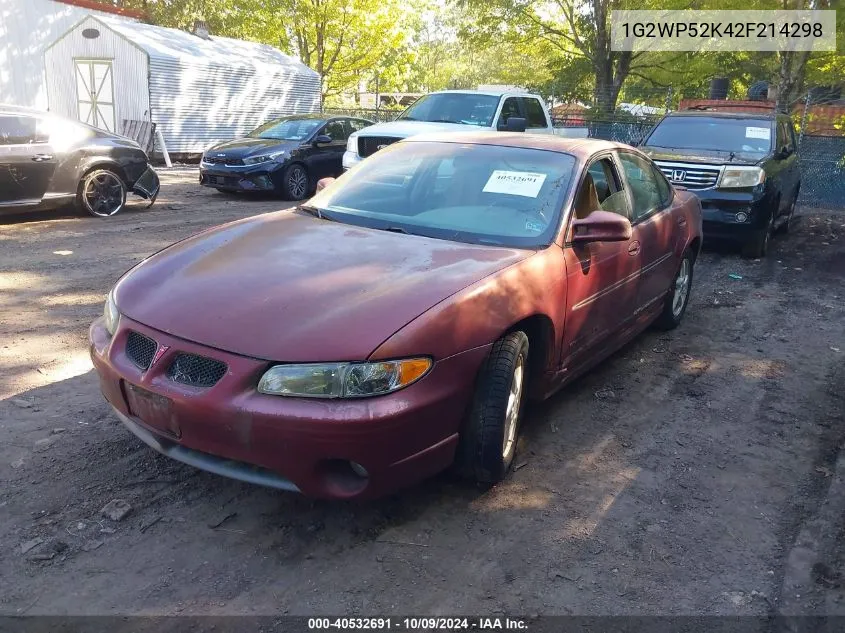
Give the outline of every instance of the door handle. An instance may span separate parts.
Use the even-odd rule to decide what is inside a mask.
[[[628,250],[628,254],[632,256],[637,255],[640,251],[641,246],[639,241],[634,241],[629,244]]]
[[[43,154],[35,154],[31,159],[32,161],[37,162],[41,162],[48,161],[53,159],[53,155]]]

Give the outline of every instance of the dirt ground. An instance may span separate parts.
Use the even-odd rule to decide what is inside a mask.
[[[393,497],[366,504],[318,502],[205,474],[157,455],[120,426],[101,397],[87,353],[87,326],[101,311],[106,292],[124,271],[148,254],[208,226],[285,206],[274,199],[241,199],[198,188],[194,170],[164,171],[162,196],[150,211],[137,205],[109,221],[55,213],[0,223],[0,614],[609,614],[774,614],[782,603],[787,561],[801,527],[815,515],[828,487],[845,430],[842,411],[845,403],[845,215],[803,209],[794,234],[775,241],[770,259],[747,262],[731,251],[705,252],[697,264],[691,304],[682,327],[671,333],[648,332],[571,387],[529,413],[516,471],[501,485],[484,492],[442,476]],[[106,520],[99,511],[115,497],[129,501],[133,511],[121,521]],[[812,607],[790,595],[793,610]]]

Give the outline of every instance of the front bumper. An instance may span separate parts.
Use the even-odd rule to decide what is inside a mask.
[[[344,171],[348,170],[363,160],[356,152],[347,151],[344,152],[342,159],[342,166]]]
[[[142,175],[134,183],[132,189],[133,193],[149,200],[151,205],[155,202],[160,190],[160,181],[159,176],[149,165]]]
[[[385,396],[353,400],[330,400],[278,397],[258,393],[254,388],[260,377],[272,363],[201,346],[166,334],[121,316],[118,331],[110,338],[99,318],[90,328],[91,354],[103,394],[124,424],[150,446],[174,459],[229,477],[322,498],[373,498],[413,484],[444,469],[453,461],[461,424],[470,402],[474,377],[490,348],[478,348],[438,361],[427,376],[407,388]],[[195,354],[224,362],[228,366],[225,375],[211,388],[197,388],[173,381],[166,374],[177,353]],[[144,372],[125,355],[128,332],[133,331],[155,340],[163,354]],[[158,418],[141,419],[131,408],[127,391],[133,385],[169,402]],[[349,466],[349,461],[362,465],[370,476],[361,478]]]
[[[710,189],[697,191],[691,190],[701,201],[702,208],[704,240],[710,240],[744,242],[760,230],[766,228],[771,212],[771,203],[768,195],[762,195],[751,190],[731,190]],[[743,213],[746,219],[741,221]]]
[[[220,165],[207,166],[203,163],[200,168],[199,183],[204,186],[235,191],[274,191],[277,187],[276,179],[280,178],[281,169],[278,163],[240,167],[235,167]]]

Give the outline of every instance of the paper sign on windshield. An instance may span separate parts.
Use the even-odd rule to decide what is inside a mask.
[[[759,127],[746,127],[746,132],[745,134],[746,138],[754,138],[766,140],[770,140],[771,136],[771,131],[769,128]]]
[[[546,178],[546,174],[530,172],[524,172],[501,170],[494,170],[484,187],[482,192],[493,193],[500,193],[535,198],[537,197]]]

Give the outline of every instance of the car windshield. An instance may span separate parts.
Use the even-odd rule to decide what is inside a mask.
[[[711,118],[696,116],[672,116],[666,118],[656,126],[644,144],[649,146],[669,148],[764,154],[768,153],[772,147],[771,130],[771,120],[745,118],[739,119],[716,117]]]
[[[320,126],[325,122],[318,119],[292,119],[288,118],[272,121],[267,123],[250,132],[248,136],[252,138],[256,138],[280,140],[303,140],[307,138]]]
[[[469,93],[437,93],[424,96],[417,101],[399,116],[397,120],[409,120],[435,122],[444,122],[487,127],[491,126],[500,97],[490,95]]]
[[[305,208],[326,219],[374,228],[462,242],[528,248],[537,248],[552,243],[558,227],[562,202],[572,178],[575,160],[571,155],[544,150],[488,145],[445,142],[413,141],[390,145],[351,169],[309,201]]]

